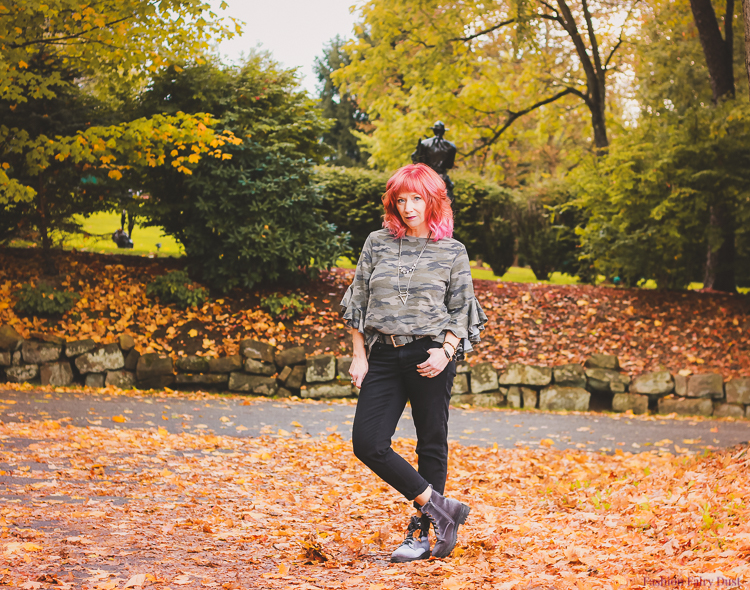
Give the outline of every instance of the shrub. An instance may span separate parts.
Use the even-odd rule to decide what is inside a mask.
[[[188,176],[164,167],[143,172],[142,183],[150,197],[142,213],[183,245],[191,274],[213,289],[226,291],[237,287],[251,289],[260,284],[294,284],[316,276],[322,270],[332,267],[345,250],[348,236],[339,234],[320,214],[321,196],[312,181],[314,159],[321,159],[327,149],[318,143],[318,137],[327,126],[314,102],[297,89],[294,71],[282,69],[265,56],[252,54],[242,66],[230,67],[210,62],[203,65],[186,65],[182,70],[169,69],[156,78],[142,100],[147,112],[210,112],[219,120],[222,127],[231,130],[243,142],[227,149],[221,158],[203,158],[192,166],[192,174]]]
[[[18,300],[14,308],[18,312],[29,315],[40,316],[50,316],[61,315],[69,311],[75,304],[78,299],[78,295],[72,292],[58,290],[48,285],[44,284],[35,285],[26,283],[22,285],[18,294]]]
[[[193,283],[185,271],[172,271],[155,279],[155,280],[147,285],[146,292],[147,296],[152,297],[157,297],[162,304],[166,305],[173,304],[182,309],[201,306],[207,300],[207,291],[203,288]]]
[[[270,315],[276,319],[290,319],[309,310],[311,306],[303,301],[301,297],[293,293],[286,295],[282,295],[275,293],[261,299],[261,307],[267,311]]]

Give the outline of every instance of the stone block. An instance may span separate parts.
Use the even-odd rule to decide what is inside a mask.
[[[63,346],[63,349],[66,343],[66,339],[60,336],[39,332],[30,332],[30,339],[35,340],[56,344]]]
[[[65,386],[69,385],[73,382],[74,376],[70,363],[66,361],[55,362],[42,365],[40,369],[40,377],[42,385],[61,386]]]
[[[344,380],[350,380],[349,370],[353,359],[352,357],[345,356],[337,358],[337,378]]]
[[[540,391],[539,408],[543,410],[587,411],[589,406],[590,397],[591,393],[582,388],[572,387],[563,387],[554,385],[543,389]]]
[[[292,372],[292,368],[288,366],[282,369],[277,375],[277,379],[281,384],[285,384]]]
[[[89,352],[93,351],[97,344],[91,338],[82,340],[67,342],[65,346],[65,356],[69,358],[73,358]]]
[[[585,362],[585,368],[595,368],[606,369],[615,371],[619,371],[620,367],[618,357],[614,355],[602,354],[592,354]]]
[[[462,361],[458,363],[457,362],[456,369],[457,374],[467,374],[471,373],[471,369],[472,369],[471,365],[466,361]]]
[[[630,393],[653,395],[665,395],[674,392],[674,380],[671,374],[667,371],[657,371],[645,373],[636,377],[631,383],[629,387]]]
[[[336,376],[336,358],[332,355],[319,355],[306,358],[306,383],[324,383],[332,381]]]
[[[688,378],[685,376],[677,374],[678,375],[674,375],[675,387],[675,394],[682,397],[686,396],[687,392],[687,382]]]
[[[171,358],[161,356],[157,353],[148,353],[140,356],[137,363],[136,370],[136,377],[138,382],[144,381],[148,380],[150,384],[160,384],[156,387],[164,387],[168,385],[160,385],[167,380],[157,379],[164,377],[173,377],[173,363]],[[174,380],[169,380],[170,383]]]
[[[271,376],[277,373],[276,365],[273,363],[269,363],[249,358],[247,358],[244,363],[244,371],[250,374],[266,376]]]
[[[665,414],[675,413],[679,415],[694,415],[711,416],[713,412],[713,405],[710,399],[703,398],[693,399],[689,398],[677,397],[672,395],[658,399],[658,414]]]
[[[1,352],[0,353],[0,366],[11,366],[12,362],[12,353],[8,351],[3,351]]]
[[[278,385],[275,378],[247,374],[239,372],[234,372],[229,375],[229,381],[228,386],[230,391],[245,393],[252,393],[258,395],[271,396],[275,395],[278,390]]]
[[[166,374],[164,375],[159,375],[140,380],[137,379],[137,384],[140,389],[149,390],[147,389],[159,390],[173,386],[175,379],[175,374]]]
[[[140,352],[135,349],[131,349],[128,353],[125,359],[124,369],[132,372],[136,372],[138,361],[141,355]]]
[[[534,409],[537,407],[538,397],[537,391],[529,388],[525,388],[521,387],[521,392],[523,403],[523,408],[528,409]]]
[[[584,370],[587,377],[589,390],[602,393],[622,393],[626,391],[626,387],[630,381],[629,375],[614,370],[599,368],[588,368]]]
[[[14,366],[19,366],[24,363],[22,363],[22,354],[20,350],[18,350],[12,354],[11,365]]]
[[[288,398],[292,396],[292,392],[285,388],[281,387],[276,391],[276,396],[280,398]]]
[[[692,375],[688,378],[686,398],[699,398],[708,397],[716,399],[721,399],[724,395],[724,385],[722,375],[714,373],[700,374]]]
[[[487,391],[498,390],[498,375],[492,364],[488,362],[474,364],[471,370],[471,393],[481,393]]]
[[[713,417],[727,417],[742,418],[746,415],[743,406],[741,405],[726,403],[719,403],[714,406],[713,411]]]
[[[306,355],[304,347],[298,346],[300,347],[293,347],[276,353],[274,359],[277,367],[281,368],[285,366],[292,366],[304,363],[306,359]]]
[[[100,388],[104,387],[105,381],[105,373],[87,373],[85,379],[85,386],[93,388]]]
[[[476,396],[472,394],[460,394],[456,395],[452,395],[450,399],[450,405],[454,407],[465,405],[474,405],[474,399]]]
[[[293,367],[291,373],[289,377],[284,383],[285,387],[289,389],[295,390],[300,389],[304,381],[306,370],[306,365],[298,365]]]
[[[512,386],[508,389],[507,398],[507,403],[509,407],[516,409],[520,409],[522,406],[522,397],[521,388],[518,386]]]
[[[178,373],[175,377],[175,385],[206,386],[214,387],[219,386],[226,386],[228,383],[230,375],[225,373],[190,374],[182,373]]]
[[[54,362],[59,359],[64,345],[53,343],[27,340],[23,342],[21,350],[24,363],[29,364],[38,364]]]
[[[636,414],[644,414],[648,412],[648,396],[644,395],[628,393],[617,393],[613,395],[612,406],[614,412],[625,412],[629,410]]]
[[[516,363],[511,363],[499,377],[499,383],[502,385],[543,386],[549,385],[552,380],[553,369],[550,367],[545,367],[529,365],[525,365]]]
[[[7,324],[0,326],[0,350],[4,351],[13,352],[19,349],[23,342],[23,337],[11,326]]]
[[[451,395],[461,395],[469,393],[468,376],[464,373],[455,375],[453,383],[452,391]]]
[[[750,404],[750,378],[746,377],[739,378],[734,378],[725,384],[726,402],[732,404],[739,404],[746,405]]]
[[[135,347],[135,341],[132,335],[125,333],[119,335],[118,339],[118,343],[120,348],[123,352],[128,352]]]
[[[176,370],[180,373],[194,374],[197,373],[209,373],[209,360],[205,357],[191,355],[176,359],[174,363]]]
[[[39,369],[38,365],[32,365],[26,364],[22,365],[12,366],[5,369],[6,379],[9,382],[19,383],[33,381],[39,374]]]
[[[582,366],[578,364],[566,364],[564,365],[553,367],[553,380],[555,385],[586,388],[586,375]]]
[[[75,358],[75,364],[81,374],[94,373],[100,373],[122,369],[124,366],[124,356],[117,343],[112,343],[92,352],[83,354]]]
[[[268,363],[273,363],[276,351],[275,347],[270,344],[251,339],[245,339],[240,342],[240,352],[244,357]]]
[[[229,373],[239,371],[241,371],[243,367],[241,355],[233,355],[225,357],[213,358],[208,358],[209,372],[214,373]]]
[[[328,382],[315,382],[308,384],[305,388],[301,390],[301,398],[338,398],[349,397],[351,394],[351,385],[350,381],[338,380],[333,380]]]
[[[134,373],[126,370],[121,370],[117,371],[107,371],[105,379],[105,386],[113,386],[123,390],[128,389],[134,389],[136,382],[136,378]]]
[[[489,392],[473,395],[472,405],[476,407],[496,407],[502,405],[505,401],[505,397],[499,390],[494,392]]]

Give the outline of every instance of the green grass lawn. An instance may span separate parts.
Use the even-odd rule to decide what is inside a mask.
[[[140,255],[157,255],[160,257],[181,256],[185,253],[183,247],[171,237],[165,235],[160,228],[135,226],[133,233],[134,249],[121,249],[116,246],[111,237],[115,230],[120,227],[120,214],[114,213],[99,213],[86,218],[76,215],[76,220],[82,225],[85,232],[91,234],[89,238],[83,235],[59,234],[54,236],[55,241],[62,240],[65,249],[74,249],[98,253]],[[30,245],[19,241],[14,241],[9,244],[16,247],[21,247]],[[161,244],[161,248],[157,249],[157,243]]]

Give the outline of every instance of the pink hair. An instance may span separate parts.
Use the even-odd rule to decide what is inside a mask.
[[[446,237],[452,237],[453,231],[453,214],[444,181],[436,172],[426,165],[420,163],[405,166],[397,170],[387,182],[386,191],[382,197],[385,212],[383,226],[396,238],[403,238],[408,228],[398,212],[396,202],[401,193],[417,193],[425,199],[426,206],[425,217],[434,242]]]

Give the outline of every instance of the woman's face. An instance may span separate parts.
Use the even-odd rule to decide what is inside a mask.
[[[429,231],[426,219],[426,201],[422,196],[416,193],[408,192],[404,192],[399,195],[396,200],[397,209],[403,221],[408,228],[407,235],[421,237],[425,237]]]

